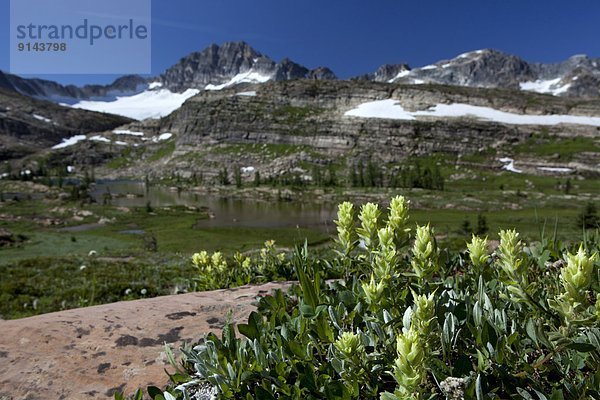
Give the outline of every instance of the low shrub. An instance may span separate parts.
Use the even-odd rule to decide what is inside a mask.
[[[434,229],[429,226],[408,227],[408,202],[402,196],[392,199],[385,221],[377,204],[363,204],[356,219],[354,205],[343,202],[338,213],[336,255],[331,259],[312,258],[304,245],[287,258],[299,281],[287,294],[279,291],[262,298],[246,324],[227,323],[220,338],[212,333],[197,345],[182,350],[184,357],[177,364],[169,351],[176,372],[171,375],[172,385],[164,392],[152,388],[153,399],[191,399],[216,393],[218,398],[257,399],[355,399],[378,398],[385,400],[424,399],[532,399],[547,400],[600,398],[600,301],[598,244],[563,244],[548,240],[526,245],[515,230],[501,230],[499,246],[492,250],[486,238],[474,236],[463,253],[450,256],[438,248]],[[229,272],[220,255],[198,254],[193,263],[202,270],[201,280],[210,281],[215,272],[237,276],[238,272]],[[327,280],[323,277],[338,274],[343,279]]]

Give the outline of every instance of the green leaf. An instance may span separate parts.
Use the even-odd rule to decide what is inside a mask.
[[[572,342],[565,346],[566,348],[575,350],[579,352],[591,352],[596,350],[596,347],[593,345],[588,343]]]
[[[539,398],[539,400],[548,400],[548,398],[543,394],[537,390],[533,389],[535,393],[536,393]]]
[[[350,395],[347,389],[343,384],[344,383],[337,381],[328,383],[325,387],[325,398],[330,399],[337,400],[335,399],[345,400],[350,399]]]
[[[174,373],[176,374],[170,375],[170,378],[173,383],[178,384],[185,383],[189,381],[189,376],[184,374],[178,373]]]
[[[516,388],[516,389],[519,394],[523,399],[528,400],[533,400],[533,398],[530,393],[529,393],[523,389],[519,387]]]
[[[319,273],[314,272],[314,266],[308,261],[307,256],[308,258],[307,242],[305,241],[304,248],[295,250],[297,251],[293,259],[294,263],[294,267],[304,296],[304,301],[314,309],[319,305],[320,280]],[[307,274],[307,270],[312,267],[314,276],[310,277]]]
[[[248,324],[238,324],[238,331],[242,334],[248,338],[252,340],[259,338],[261,329],[260,328],[262,324],[262,320],[261,315],[254,311],[249,315]]]
[[[317,390],[317,386],[312,364],[296,364],[299,372],[299,377],[300,387],[305,388],[313,392]]]
[[[564,400],[564,396],[562,391],[561,389],[558,389],[554,390],[550,398],[550,400]]]
[[[114,393],[114,400],[125,400],[124,397],[122,393],[118,391],[117,391],[115,392]]]
[[[331,321],[335,328],[341,331],[342,329],[339,324],[336,312],[332,306],[328,306],[328,309],[329,317]]]
[[[481,374],[478,374],[476,381],[475,392],[476,390],[476,396],[477,400],[483,400],[483,392],[481,384]]]
[[[176,400],[176,397],[174,396],[170,393],[165,391],[166,392],[163,392],[164,399],[167,400]]]
[[[257,338],[259,333],[248,324],[238,324],[237,328],[240,333],[241,334],[252,340]]]
[[[148,386],[147,388],[147,392],[149,396],[154,400],[157,395],[161,395],[162,397],[162,390],[159,388],[155,386]]]
[[[482,315],[483,311],[481,305],[480,307],[479,301],[476,301],[474,306],[473,309],[473,319],[476,327],[481,327],[482,325]]]
[[[255,398],[258,400],[275,400],[275,397],[268,391],[262,387],[261,388],[260,386],[256,388],[255,393]]]
[[[299,307],[301,314],[306,318],[311,318],[315,316],[315,308],[310,305],[305,303],[301,303]]]
[[[287,344],[290,350],[293,354],[301,359],[305,359],[306,358],[306,354],[304,350],[304,347],[298,342],[294,340],[290,340],[292,341],[287,342]]]
[[[538,346],[538,342],[535,325],[532,319],[529,319],[526,325],[526,332],[527,334],[534,343]]]

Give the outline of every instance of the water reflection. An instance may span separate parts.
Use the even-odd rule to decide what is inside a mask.
[[[335,228],[332,221],[336,218],[337,207],[332,204],[289,202],[266,202],[247,199],[234,199],[174,190],[161,186],[151,186],[147,188],[143,182],[133,181],[99,181],[91,193],[98,203],[102,203],[106,193],[110,193],[112,197],[111,204],[116,206],[131,207],[145,207],[149,202],[152,207],[164,207],[178,205],[183,206],[206,207],[210,210],[211,218],[199,222],[197,226],[202,227],[250,227],[283,228],[296,227],[317,229],[330,233],[334,232]]]

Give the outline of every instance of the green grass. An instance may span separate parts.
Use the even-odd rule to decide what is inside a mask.
[[[149,162],[154,162],[163,159],[163,158],[171,156],[175,150],[175,142],[176,141],[172,140],[163,145],[151,155],[148,159]]]
[[[3,277],[0,283],[0,316],[5,319],[18,318],[66,309],[140,298],[171,294],[175,292],[177,287],[183,289],[187,287],[187,280],[192,278],[196,273],[187,258],[146,259],[131,262],[123,260],[103,261],[92,257],[72,256],[70,257],[50,257],[32,258],[7,264],[0,265],[0,273]]]
[[[0,265],[9,263],[19,260],[29,259],[39,257],[85,256],[93,249],[100,253],[116,254],[121,251],[130,249],[136,244],[129,238],[119,238],[96,234],[76,233],[49,231],[47,230],[39,231],[20,230],[14,233],[24,234],[29,240],[17,247],[13,247],[0,249]]]
[[[185,207],[154,208],[150,213],[145,207],[131,208],[129,213],[112,206],[86,205],[59,200],[55,190],[48,199],[0,202],[0,215],[11,217],[0,219],[0,227],[29,238],[17,247],[0,249],[0,271],[3,277],[0,286],[0,314],[11,318],[128,298],[123,293],[128,287],[136,290],[147,287],[149,296],[171,293],[173,286],[190,276],[188,257],[197,251],[250,252],[262,247],[266,240],[275,239],[278,247],[290,248],[307,240],[317,253],[323,250],[321,244],[331,239],[327,233],[309,229],[281,228],[205,227],[202,222],[208,217],[205,210],[192,210]],[[539,240],[543,228],[547,237],[551,237],[556,221],[559,240],[574,240],[581,237],[581,229],[575,226],[576,217],[597,192],[598,179],[572,179],[571,195],[567,196],[559,183],[567,177],[536,176],[477,169],[461,166],[456,170],[453,158],[434,156],[420,160],[423,165],[438,164],[446,180],[445,191],[333,187],[324,191],[336,196],[331,200],[337,202],[353,198],[389,197],[401,193],[413,202],[411,224],[432,222],[441,245],[463,250],[466,238],[460,227],[466,218],[474,228],[479,212],[487,218],[490,239],[496,239],[499,228],[516,228],[525,239]],[[303,146],[234,144],[221,147],[219,151],[235,154],[246,151],[276,157],[303,151]],[[78,232],[60,232],[61,227],[97,223],[101,217],[113,221],[105,225]],[[144,239],[150,236],[156,239],[158,252],[147,252]],[[88,258],[90,250],[96,250],[100,258],[117,258],[111,262]],[[41,223],[49,218],[62,220],[61,226],[45,226]],[[91,211],[93,215],[73,220],[73,215],[82,210]],[[342,162],[334,165],[339,180],[343,179]],[[168,154],[173,143],[167,143],[157,153]],[[126,234],[125,230],[142,230],[146,235]],[[35,298],[37,309],[31,308]],[[312,198],[309,191],[303,198]],[[88,267],[79,272],[81,265]],[[125,257],[129,262],[118,260]]]
[[[572,160],[577,153],[586,152],[600,152],[600,142],[597,138],[587,137],[559,138],[549,136],[541,135],[535,136],[523,143],[510,148],[517,154],[530,154],[542,157],[556,157],[562,161],[567,161]]]
[[[285,118],[287,124],[296,124],[302,122],[307,118],[313,116],[318,115],[324,112],[326,110],[316,107],[301,107],[295,106],[288,105],[281,107],[273,112],[273,116]]]
[[[15,234],[23,234],[29,239],[17,247],[0,249],[0,263],[36,257],[50,257],[68,255],[84,255],[93,250],[109,255],[120,255],[144,250],[144,237],[155,236],[159,253],[178,253],[189,254],[201,250],[245,251],[260,247],[267,240],[276,239],[278,246],[291,247],[297,244],[303,244],[305,237],[310,245],[320,244],[328,239],[327,235],[319,231],[310,229],[280,228],[214,227],[196,227],[197,223],[207,219],[207,214],[203,211],[191,211],[185,207],[154,208],[152,212],[148,212],[145,207],[135,208],[127,213],[120,212],[115,207],[96,205],[85,207],[94,214],[78,222],[68,221],[68,225],[75,226],[98,222],[100,216],[115,220],[105,225],[79,231],[64,232],[59,230],[64,226],[42,228],[30,219],[37,217],[58,217],[49,211],[55,207],[47,206],[38,201],[22,201],[5,206],[4,212],[21,217],[19,221],[7,222],[0,222],[0,226],[10,230]],[[131,230],[144,230],[145,234],[122,233]]]
[[[142,209],[138,209],[119,218],[117,222],[92,231],[85,232],[84,235],[109,237],[118,240],[122,238],[129,239],[138,237],[138,243],[142,243],[140,235],[125,234],[120,232],[133,229],[142,230],[156,238],[159,252],[189,254],[202,250],[214,251],[218,250],[229,251],[245,251],[261,247],[266,240],[275,239],[278,246],[292,247],[296,244],[303,244],[305,237],[310,245],[321,243],[329,238],[317,230],[286,228],[257,228],[235,227],[194,227],[200,221],[206,219],[206,214],[201,212],[188,212],[180,210],[166,211],[159,209],[152,213],[148,213]]]
[[[128,165],[129,163],[129,159],[125,157],[117,157],[110,160],[110,161],[106,163],[106,167],[110,169],[119,169],[124,167]]]

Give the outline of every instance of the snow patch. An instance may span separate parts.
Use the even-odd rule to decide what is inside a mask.
[[[397,80],[402,78],[410,74],[412,72],[409,70],[404,70],[400,72],[395,76],[395,77],[389,80],[388,79],[388,83],[392,83]]]
[[[600,126],[600,117],[594,117],[571,115],[529,115],[510,113],[490,108],[459,103],[451,104],[439,104],[434,106],[427,110],[412,112],[407,111],[395,100],[389,99],[370,102],[361,104],[356,108],[345,113],[346,116],[354,116],[366,118],[378,118],[408,120],[413,120],[418,117],[438,117],[442,118],[451,117],[470,117],[493,122],[517,125],[557,125],[562,123],[595,126]]]
[[[110,140],[104,137],[99,135],[97,135],[90,137],[88,140],[100,142],[108,143],[112,142]]]
[[[503,169],[511,172],[518,173],[522,173],[522,170],[516,169],[514,165],[514,160],[511,158],[506,157],[498,159],[501,163],[506,164],[501,168]]]
[[[454,104],[439,104],[428,110],[415,112],[414,115],[419,116],[448,117],[473,117],[494,122],[518,125],[557,125],[563,123],[596,126],[600,126],[600,117],[594,117],[571,115],[528,115],[511,113],[502,111],[487,107],[475,106],[467,104],[456,103]]]
[[[121,146],[128,146],[128,143],[121,141],[115,141],[115,144]]]
[[[148,89],[152,90],[153,89],[157,89],[162,87],[164,85],[160,82],[156,81],[157,82],[153,82],[149,83]]]
[[[170,139],[174,136],[173,135],[172,133],[162,133],[157,137],[153,138],[153,141],[156,142],[161,141],[165,141]]]
[[[450,67],[451,66],[453,65],[450,63],[446,63],[442,65],[441,68],[445,69]]]
[[[38,120],[48,123],[52,123],[52,120],[40,115],[36,114],[32,114],[33,117]]]
[[[252,70],[246,71],[248,72],[241,73],[235,76],[229,81],[225,83],[218,85],[209,84],[205,86],[205,90],[221,90],[230,86],[236,85],[242,83],[262,83],[266,82],[272,78],[271,76],[266,76]]]
[[[570,168],[560,167],[538,167],[538,169],[544,171],[549,172],[566,173],[570,173],[574,171],[574,170]]]
[[[419,69],[424,70],[430,70],[439,68],[435,65],[429,65],[425,66]]]
[[[413,79],[413,82],[412,83],[416,85],[423,84],[425,83],[425,81],[420,79]]]
[[[182,93],[174,93],[165,89],[147,91],[131,96],[119,97],[114,101],[107,102],[103,101],[80,101],[71,107],[115,114],[138,120],[141,120],[150,118],[154,119],[163,117],[168,115],[180,107],[188,99],[201,92],[196,89],[188,89]]]
[[[475,55],[479,55],[484,53],[484,50],[477,50],[475,51],[474,51],[463,53],[459,55],[456,57],[457,59],[466,58],[470,58],[474,56]]]
[[[257,96],[257,92],[255,91],[246,91],[248,92],[244,92],[236,93],[237,96],[246,96],[253,97]]]
[[[60,149],[72,146],[81,141],[86,140],[86,136],[84,135],[77,135],[63,140],[61,143],[56,145],[51,148],[53,149]]]
[[[521,82],[519,85],[521,90],[558,95],[565,92],[570,88],[570,84],[560,85],[562,78],[561,77],[550,80],[540,80],[525,82]]]
[[[140,136],[144,136],[144,133],[142,132],[136,132],[128,130],[114,130],[111,132],[117,135],[123,135]]]
[[[359,105],[358,107],[345,113],[346,116],[351,116],[367,118],[401,119],[406,120],[414,120],[415,118],[411,113],[404,110],[402,106],[400,106],[397,100],[390,99],[386,100],[382,100],[364,103]]]

